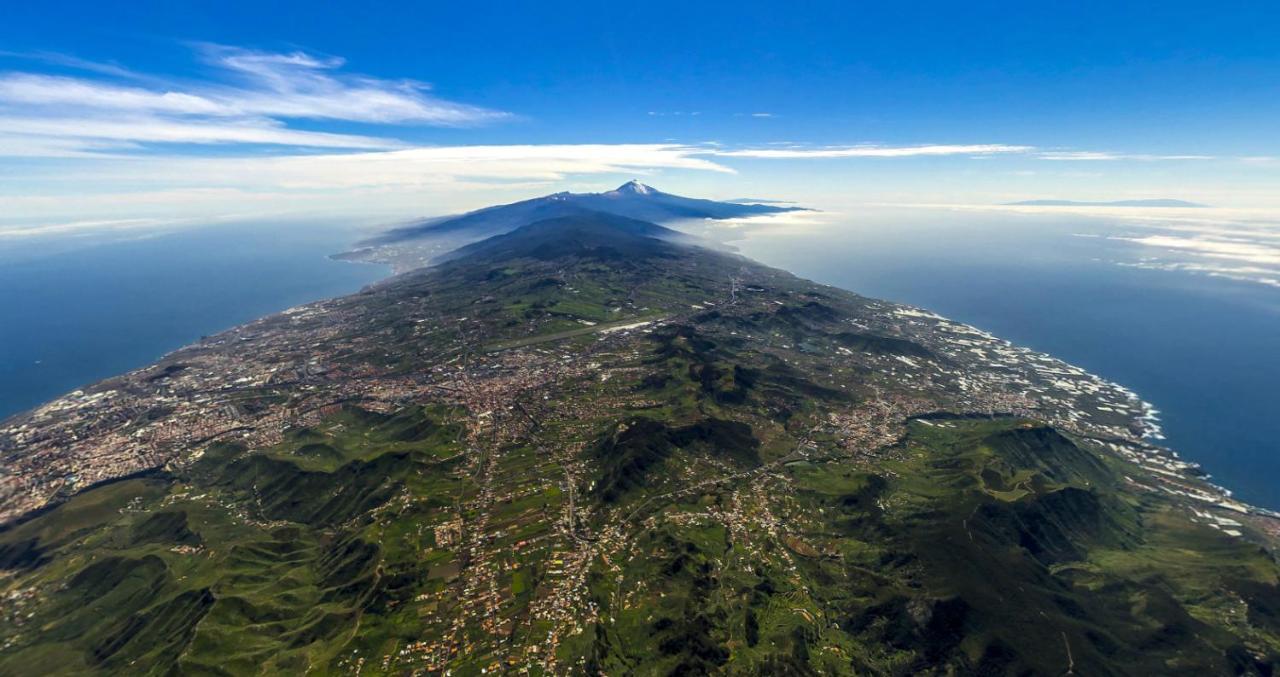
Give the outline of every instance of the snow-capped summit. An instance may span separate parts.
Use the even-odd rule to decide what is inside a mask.
[[[459,215],[426,220],[393,230],[364,242],[365,246],[390,244],[425,237],[447,234],[456,240],[477,240],[511,231],[524,225],[542,220],[579,215],[585,212],[601,212],[658,224],[687,220],[723,219],[791,211],[798,208],[759,204],[732,203],[684,197],[660,191],[633,179],[613,190],[601,193],[572,193],[562,192],[509,204],[490,207]]]
[[[649,195],[658,191],[636,180],[631,180],[615,189],[615,193],[633,194],[642,195]]]

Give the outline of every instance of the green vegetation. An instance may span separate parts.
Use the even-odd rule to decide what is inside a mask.
[[[1114,492],[1123,477],[1095,455],[1048,428],[1011,420],[955,423],[946,428],[914,425],[898,459],[876,468],[844,461],[789,466],[786,483],[794,493],[776,504],[792,529],[778,537],[755,535],[750,543],[738,542],[695,504],[672,509],[701,518],[639,534],[634,557],[618,582],[600,588],[600,602],[617,621],[598,632],[592,655],[604,671],[662,674],[712,671],[775,673],[810,672],[1008,674],[1142,674],[1263,672],[1280,657],[1276,631],[1277,568],[1271,554],[1170,514],[1170,507],[1155,498],[1121,500]]]
[[[10,565],[30,572],[34,583],[63,580],[66,584],[43,587],[39,598],[20,600],[5,630],[0,672],[15,674],[68,674],[94,670],[163,674],[172,668],[195,673],[295,673],[333,663],[344,647],[378,646],[397,637],[414,638],[415,620],[395,611],[424,585],[430,560],[419,561],[432,544],[418,521],[452,506],[460,487],[450,470],[456,466],[458,426],[448,410],[413,408],[389,415],[349,408],[325,420],[320,429],[294,431],[283,445],[254,454],[235,446],[214,446],[192,467],[169,478],[131,480],[88,491],[65,504],[0,535]]]

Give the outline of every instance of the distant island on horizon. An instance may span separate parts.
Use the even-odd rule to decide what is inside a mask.
[[[1084,201],[1049,199],[1029,200],[1003,203],[1004,206],[1093,206],[1116,207],[1148,207],[1171,208],[1210,208],[1210,205],[1175,199],[1144,199],[1109,201]]]

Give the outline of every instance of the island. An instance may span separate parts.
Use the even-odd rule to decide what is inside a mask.
[[[686,216],[667,195],[636,183],[614,198],[552,197],[443,228],[468,242],[442,251],[416,233],[395,232],[356,251],[405,271],[350,296],[300,306],[202,340],[141,369],[90,386],[0,423],[0,596],[0,674],[169,674],[1270,674],[1280,661],[1280,518],[1240,502],[1159,442],[1150,406],[1125,387],[932,312],[821,285],[699,243],[662,223]],[[744,205],[709,203],[698,218],[729,218]]]

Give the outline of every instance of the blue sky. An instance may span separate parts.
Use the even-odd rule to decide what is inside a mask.
[[[22,233],[324,210],[388,218],[449,211],[553,189],[597,189],[636,175],[669,190],[718,196],[931,203],[985,203],[1040,197],[1095,199],[1175,197],[1243,208],[1280,206],[1280,10],[1272,3],[951,3],[417,3],[371,8],[260,1],[249,3],[15,3],[0,24],[0,228]]]

